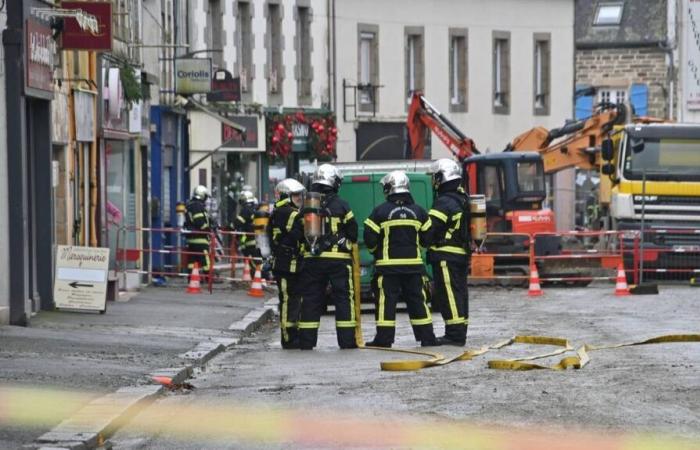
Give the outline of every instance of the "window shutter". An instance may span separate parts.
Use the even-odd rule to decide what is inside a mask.
[[[576,99],[575,112],[575,119],[578,120],[585,119],[591,116],[593,110],[594,96],[581,96]],[[588,88],[590,86],[581,84],[583,85],[576,85],[576,91]]]
[[[644,83],[636,83],[631,85],[630,92],[630,102],[634,109],[634,115],[639,116],[646,116],[648,113],[648,86]]]

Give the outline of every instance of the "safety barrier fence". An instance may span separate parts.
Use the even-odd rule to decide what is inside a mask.
[[[243,256],[239,248],[239,241],[242,235],[253,237],[254,233],[219,230],[215,232],[194,232],[177,228],[121,227],[116,239],[116,270],[121,273],[132,273],[162,278],[187,279],[190,274],[188,263],[190,259],[202,260],[209,257],[209,271],[204,271],[200,264],[200,275],[206,284],[210,293],[213,291],[213,284],[226,281],[234,282],[245,281],[243,277],[244,265],[249,261],[251,269],[264,263],[262,258]],[[200,251],[192,251],[187,248],[187,238],[207,238],[208,249]],[[143,246],[128,246],[123,243],[137,240],[128,238],[130,234],[144,233]],[[148,260],[149,264],[142,264],[140,269],[129,263]]]
[[[637,285],[641,280],[674,281],[686,281],[691,278],[700,277],[700,229],[690,228],[678,228],[674,229],[646,229],[643,233],[639,230],[625,231],[620,232],[624,251],[625,267],[632,270],[631,281]]]

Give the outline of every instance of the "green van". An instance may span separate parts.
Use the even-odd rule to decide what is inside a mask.
[[[373,274],[373,257],[369,252],[363,242],[364,221],[371,213],[374,208],[385,201],[383,190],[379,182],[388,171],[403,169],[403,167],[388,170],[384,172],[358,173],[338,165],[343,174],[343,181],[339,193],[340,197],[347,201],[353,211],[359,227],[359,239],[362,294],[363,298],[372,298],[371,281]],[[433,193],[430,175],[426,173],[406,171],[410,181],[411,193],[415,202],[428,210],[433,203]]]

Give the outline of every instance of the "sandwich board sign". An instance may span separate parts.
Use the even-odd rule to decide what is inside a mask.
[[[69,246],[57,245],[54,291],[54,302],[57,309],[64,309],[94,311],[106,312],[106,300],[107,278],[109,262],[109,248]]]

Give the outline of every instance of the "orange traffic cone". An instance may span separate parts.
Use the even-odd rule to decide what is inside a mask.
[[[528,293],[528,296],[533,297],[540,296],[544,295],[540,285],[540,281],[538,272],[536,266],[532,263],[530,271],[530,281]]]
[[[627,284],[625,271],[622,263],[618,263],[618,271],[617,276],[616,283],[615,296],[626,296],[631,295]]]
[[[247,294],[252,297],[264,297],[263,287],[262,286],[261,273],[260,266],[257,265],[254,278],[250,288]]]
[[[199,265],[196,261],[195,263],[192,272],[190,276],[190,280],[186,292],[189,294],[200,294],[201,292],[200,284]]]
[[[242,280],[245,281],[252,281],[250,267],[250,258],[246,257],[244,260],[243,276]]]

